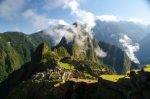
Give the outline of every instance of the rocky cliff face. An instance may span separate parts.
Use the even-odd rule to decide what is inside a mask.
[[[74,58],[78,59],[78,58],[82,60],[83,58],[83,60],[87,60],[99,63],[99,64],[103,64],[103,63],[108,65],[112,67],[118,74],[126,74],[126,72],[130,70],[131,62],[131,61],[124,51],[123,51],[119,48],[113,45],[111,45],[107,43],[103,42],[99,42],[99,43],[98,45],[98,41],[94,40],[96,39],[91,40],[91,43],[89,43],[88,50],[86,48],[86,44],[83,44],[85,45],[81,47],[79,46],[74,42],[69,43],[69,44],[67,43],[65,38],[63,38],[59,45],[57,47],[63,46],[64,47],[65,47]],[[102,50],[107,53],[107,56],[103,58],[99,58],[96,54],[94,50],[95,50],[97,46],[99,46],[101,49]],[[80,53],[79,50],[83,48],[84,49],[84,53]],[[86,42],[88,42],[87,40]],[[95,45],[96,47],[94,47]]]
[[[95,48],[99,47],[98,44],[98,42],[89,35],[79,23],[74,23],[72,26],[72,28],[70,28],[70,32],[66,33],[60,42],[55,48],[58,48],[62,46],[62,47],[66,48],[69,53],[73,58],[83,60],[89,60],[95,62],[97,61],[97,57],[95,51],[94,53]],[[70,39],[68,35],[72,36],[71,37]],[[73,31],[76,30],[78,31]]]
[[[113,45],[111,45],[107,43],[103,42],[99,42],[99,46],[106,52],[107,52],[107,55],[103,60],[104,63],[109,65],[113,67],[116,71],[118,74],[126,74],[126,72],[130,70],[131,66],[131,61],[128,56],[127,56],[125,52],[124,52],[119,48]]]

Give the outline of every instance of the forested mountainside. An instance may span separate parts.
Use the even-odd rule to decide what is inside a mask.
[[[44,33],[44,31],[40,31],[40,32],[29,35],[19,32],[9,32],[1,33],[0,36],[0,72],[0,81],[3,81],[9,74],[18,69],[25,63],[30,61],[31,56],[33,52],[38,45],[43,42],[47,42],[50,48],[52,46],[54,38],[47,33]],[[72,25],[76,28],[69,27],[66,31],[67,31],[72,35],[75,29],[76,30],[77,28],[79,35],[74,36],[74,37],[75,38],[70,41],[69,42],[67,36],[64,36],[61,40],[59,44],[55,46],[53,46],[53,48],[62,46],[63,47],[67,50],[69,54],[77,58],[83,59],[102,64],[104,64],[103,59],[100,57],[105,57],[107,52],[112,52],[111,51],[111,49],[108,50],[107,48],[106,53],[104,53],[100,51],[104,49],[99,49],[99,45],[97,40],[90,37],[89,33],[86,32],[83,27],[78,24],[76,24]],[[128,58],[123,51],[119,50],[121,52],[119,53],[124,53],[124,56],[120,56],[123,57],[121,61],[126,62],[123,67],[127,65],[127,69],[129,70],[130,66],[129,67],[130,61],[125,61],[129,59]],[[112,68],[116,69],[116,67],[114,67],[119,65],[115,62],[118,60],[114,60],[113,64],[112,66],[112,62],[105,61],[105,65],[106,64],[113,67]],[[124,73],[128,70],[122,70],[125,68],[121,68],[122,71],[118,71],[117,69],[117,73]],[[97,56],[99,52],[102,53],[102,56]],[[82,47],[78,46],[81,45],[84,44],[84,46]],[[60,27],[56,29],[60,29],[63,27]],[[63,29],[66,29],[64,26]],[[108,53],[108,57],[109,55],[110,57],[109,53]],[[58,49],[61,50],[61,48]],[[95,54],[96,52],[97,54],[97,55]]]
[[[44,37],[40,35],[37,34],[29,35],[19,32],[7,32],[3,33],[0,33],[0,83],[3,79],[7,78],[7,75],[20,68],[21,66],[22,65],[27,62],[30,61],[31,55],[39,44],[43,42],[43,41],[49,43],[49,44],[50,46],[50,42],[47,40],[49,39],[45,39],[46,36]]]

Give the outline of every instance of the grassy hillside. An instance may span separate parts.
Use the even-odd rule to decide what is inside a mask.
[[[22,65],[27,62],[30,61],[31,57],[32,54],[37,46],[44,41],[46,42],[48,40],[43,38],[39,35],[35,34],[34,33],[34,37],[33,35],[29,35],[19,32],[4,32],[6,33],[1,33],[0,36],[0,82],[4,80],[8,75],[9,74],[16,70],[20,68],[21,66]],[[50,45],[50,41],[48,44]]]

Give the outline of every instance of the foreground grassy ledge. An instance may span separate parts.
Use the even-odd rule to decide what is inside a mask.
[[[108,80],[113,82],[117,82],[120,78],[124,78],[126,76],[122,75],[101,75],[100,78],[101,76],[104,80]]]
[[[102,75],[99,77],[101,77],[105,80],[112,81],[113,82],[117,82],[119,79],[124,78],[130,78],[125,75]],[[144,66],[144,71],[146,72],[150,72],[150,64],[148,64]],[[135,70],[131,70],[134,71],[136,73],[142,71],[139,69],[133,69]],[[127,74],[128,75],[131,71],[128,71]]]
[[[114,82],[116,82],[120,79],[124,78],[128,78],[129,80],[129,77],[125,75],[115,75],[117,74],[111,75],[107,74],[107,75],[104,74],[100,76],[102,79]],[[61,66],[67,69],[74,70],[75,69],[73,65],[66,63],[62,63],[61,61],[60,66]],[[150,72],[150,64],[146,65],[145,64],[144,71],[146,72]],[[75,79],[70,79],[70,80],[79,82],[77,81],[90,82],[88,79],[87,81],[85,80],[79,79],[81,80]],[[140,71],[140,69],[134,69],[136,70],[131,70],[134,71],[136,73]],[[131,71],[128,71],[130,72],[127,72],[128,75]],[[93,82],[93,81],[94,80],[90,81]],[[94,82],[96,82],[95,80]]]
[[[111,75],[107,74],[106,75],[104,74],[100,76],[102,79],[114,82],[116,82],[120,79],[124,78],[128,78],[129,80],[129,77],[125,75],[119,75],[115,74]],[[59,65],[64,68],[71,70],[75,70],[74,66],[70,64],[66,63],[64,63],[60,62]],[[149,72],[150,72],[150,64],[148,64],[144,66],[144,71]],[[140,69],[133,69],[135,70],[131,70],[134,71],[136,73],[140,71]],[[76,81],[82,81],[86,82],[86,80],[82,80],[72,79],[74,81],[78,80]],[[91,76],[91,75],[87,73],[83,73],[86,75]],[[127,74],[128,75],[131,71],[128,71]],[[91,82],[93,82],[92,80]]]

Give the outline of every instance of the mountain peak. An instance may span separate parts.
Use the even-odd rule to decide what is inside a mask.
[[[75,26],[75,28],[82,29],[83,29],[83,27],[81,23],[77,22],[76,22],[71,25]]]
[[[34,54],[33,55],[32,60],[33,62],[37,62],[41,60],[42,59],[42,55],[48,51],[48,44],[44,43],[43,43],[39,45],[36,50]]]

